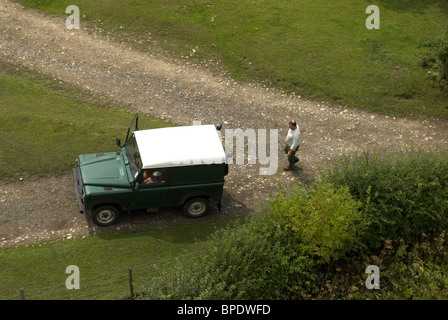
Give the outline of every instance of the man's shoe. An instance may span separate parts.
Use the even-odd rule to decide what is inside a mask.
[[[293,170],[289,167],[286,167],[285,166],[284,171],[290,171]]]
[[[295,157],[294,163],[295,163],[299,162],[299,158],[297,157]]]

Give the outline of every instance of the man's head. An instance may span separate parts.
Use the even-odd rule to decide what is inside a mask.
[[[297,125],[295,120],[291,120],[289,123],[289,127],[292,131],[293,130],[297,127]]]

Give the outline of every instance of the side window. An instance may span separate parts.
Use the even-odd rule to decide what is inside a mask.
[[[157,184],[161,184],[166,182],[166,169],[144,169],[141,177],[139,182],[142,186],[149,185]]]

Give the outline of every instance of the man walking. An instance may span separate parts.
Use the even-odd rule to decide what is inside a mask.
[[[299,158],[295,156],[295,155],[299,148],[300,142],[300,130],[295,121],[296,120],[291,120],[289,123],[289,128],[288,133],[285,140],[286,144],[284,151],[287,156],[289,164],[288,167],[283,168],[286,171],[295,170],[294,164],[299,161]]]

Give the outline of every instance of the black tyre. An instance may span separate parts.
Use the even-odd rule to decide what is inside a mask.
[[[110,206],[106,205],[104,206],[100,206],[94,209],[92,213],[92,219],[95,224],[99,226],[109,226],[114,224],[117,220],[119,216],[119,210],[113,206]]]
[[[205,215],[208,212],[209,204],[208,200],[204,198],[194,198],[189,200],[184,204],[183,209],[184,214],[188,217],[195,218],[201,217]]]

